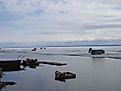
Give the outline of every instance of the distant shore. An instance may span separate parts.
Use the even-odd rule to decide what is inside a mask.
[[[91,47],[96,46],[121,46],[121,45],[71,45],[69,46],[44,46],[47,47],[90,47],[93,46]],[[15,47],[17,46],[7,47],[2,47],[4,46],[0,47],[1,48],[41,48],[41,46],[34,46],[30,47],[32,46],[28,46],[22,47],[24,46],[20,47],[22,46],[18,47],[19,46]]]
[[[73,46],[45,46],[48,47],[77,47],[90,46],[121,46],[121,45],[73,45],[75,46],[71,45]]]

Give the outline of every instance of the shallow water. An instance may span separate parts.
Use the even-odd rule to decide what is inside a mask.
[[[121,59],[108,58],[111,57],[116,57],[120,58],[121,54],[120,52],[121,48],[121,47],[117,47],[113,46],[109,47],[102,46],[104,47],[95,47],[93,48],[101,49],[105,49],[106,51],[105,58],[92,58],[88,52],[88,48],[90,47],[70,47],[52,48],[48,48],[45,50],[38,49],[37,51],[32,52],[30,48],[21,49],[23,48],[15,49],[2,49],[0,53],[0,58],[1,60],[12,59],[25,59],[29,57],[30,58],[36,58],[40,61],[47,61],[67,63],[67,65],[61,66],[50,65],[40,64],[40,66],[35,69],[29,68],[24,68],[26,69],[22,71],[6,72],[4,73],[3,80],[6,81],[12,81],[16,82],[16,85],[10,87],[10,86],[0,89],[3,91],[39,91],[37,90],[44,91],[120,91],[121,89]],[[76,79],[69,79],[64,82],[59,81],[55,80],[55,72],[56,70],[61,71],[67,71],[71,72],[76,73]]]

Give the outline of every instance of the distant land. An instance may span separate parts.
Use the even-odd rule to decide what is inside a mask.
[[[85,40],[81,41],[83,40],[73,41],[66,41],[52,42],[30,42],[32,43],[28,42],[6,42],[8,43],[4,42],[5,43],[1,42],[0,44],[0,47],[3,48],[22,48],[31,47],[29,48],[34,47],[72,47],[87,46],[121,46],[121,40],[117,39],[107,39],[103,40],[99,39],[101,40]]]

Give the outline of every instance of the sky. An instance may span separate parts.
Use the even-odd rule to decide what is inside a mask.
[[[57,41],[66,41],[85,40],[106,39],[121,39],[121,0],[0,0],[0,42],[39,42],[46,41],[44,42]]]

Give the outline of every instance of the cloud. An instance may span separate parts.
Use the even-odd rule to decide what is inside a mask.
[[[36,0],[0,0],[0,25],[1,29],[0,31],[6,31],[0,33],[0,41],[40,41],[40,39],[44,41],[58,41],[63,40],[61,41],[70,40],[78,40],[83,39],[81,40],[88,39],[105,39],[112,38],[110,39],[120,38],[121,34],[120,32],[121,26],[120,21],[121,23],[120,12],[121,14],[120,9],[121,5],[118,4],[121,3],[121,1],[117,0],[85,0]],[[4,38],[4,36],[7,36],[11,38]]]

